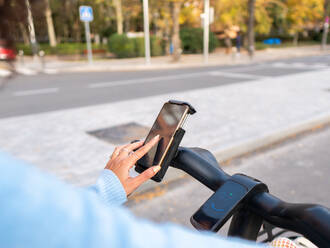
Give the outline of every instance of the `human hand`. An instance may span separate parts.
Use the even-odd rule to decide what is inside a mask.
[[[111,170],[118,178],[122,184],[124,188],[127,195],[131,194],[135,190],[142,184],[146,181],[151,178],[161,169],[160,165],[151,167],[139,175],[133,178],[129,176],[129,170],[134,166],[136,162],[146,154],[152,147],[158,143],[159,139],[159,135],[158,135],[143,146],[143,141],[117,147],[116,147],[107,164],[105,168]],[[135,152],[132,151],[138,148],[140,148]]]

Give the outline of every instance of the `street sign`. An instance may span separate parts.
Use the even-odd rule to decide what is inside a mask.
[[[93,21],[93,12],[92,7],[88,6],[80,6],[79,8],[80,20],[85,22],[89,22]]]

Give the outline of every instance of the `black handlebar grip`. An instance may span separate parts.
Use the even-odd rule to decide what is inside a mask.
[[[215,191],[223,184],[229,179],[229,175],[224,172],[219,166],[216,160],[212,154],[208,151],[204,149],[198,148],[185,148],[179,147],[176,157],[172,161],[171,166],[175,168],[180,169],[184,171],[191,176],[212,190]]]
[[[263,216],[266,221],[278,227],[284,228],[301,234],[311,241],[320,248],[326,248],[330,247],[330,209],[319,205],[311,204],[299,204],[287,203],[272,195],[265,192],[253,197],[249,203],[249,208],[261,216]]]

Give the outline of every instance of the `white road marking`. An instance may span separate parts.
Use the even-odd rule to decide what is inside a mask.
[[[11,75],[13,73],[11,71],[3,69],[0,69],[0,77],[7,77]]]
[[[18,67],[17,69],[16,67],[16,72],[20,74],[27,75],[35,75],[38,73],[36,72],[38,71],[27,68],[22,67]]]
[[[102,82],[89,84],[87,87],[90,88],[102,88],[118,86],[125,85],[132,85],[137,84],[150,83],[162,81],[166,81],[175,79],[179,79],[195,77],[203,76],[207,75],[218,76],[222,76],[234,78],[246,78],[250,79],[250,78],[254,79],[267,78],[269,77],[253,75],[237,73],[231,72],[230,70],[226,71],[210,71],[191,73],[176,75],[163,76],[146,78],[135,79],[123,80],[108,82]]]
[[[287,63],[281,62],[276,62],[271,64],[270,65],[270,66],[280,68],[293,68],[310,69],[322,69],[329,68],[329,66],[325,63],[318,63],[308,64],[300,62]]]
[[[112,87],[120,85],[131,85],[145,83],[151,83],[157,81],[164,81],[168,80],[177,79],[188,78],[198,76],[205,75],[209,72],[201,72],[199,73],[193,73],[167,76],[163,76],[147,78],[134,79],[126,80],[122,80],[109,82],[105,82],[93,83],[88,85],[88,88],[99,88]]]
[[[241,73],[237,73],[226,71],[213,71],[208,73],[213,76],[222,76],[234,78],[238,78],[253,79],[257,79],[255,80],[262,79],[268,79],[271,77],[257,75],[245,74]]]
[[[44,69],[42,72],[46,74],[57,74],[58,72],[58,70],[56,69]]]
[[[45,89],[28,90],[22,91],[18,91],[13,93],[13,96],[28,96],[33,95],[50,94],[55,93],[59,91],[59,89],[57,88],[43,88]]]
[[[222,70],[225,72],[238,72],[238,73],[242,72],[246,72],[258,70],[262,69],[268,66],[264,65],[266,64],[257,64],[255,65],[243,67],[234,68],[226,69]]]
[[[277,62],[270,64],[270,66],[275,67],[285,67],[289,66],[285,63],[281,62]]]
[[[313,63],[315,64],[311,65],[312,67],[317,68],[330,68],[330,66],[326,63]]]
[[[292,63],[290,65],[290,63],[286,66],[290,66],[296,68],[301,68],[310,67],[310,66],[305,64],[301,62],[296,62]]]

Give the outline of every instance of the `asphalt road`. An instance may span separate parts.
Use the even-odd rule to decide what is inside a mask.
[[[120,72],[95,72],[73,73],[57,74],[53,75],[41,74],[33,76],[19,75],[8,81],[0,90],[0,118],[31,114],[63,109],[79,107],[126,100],[174,92],[180,92],[195,89],[213,87],[236,83],[246,82],[267,77],[280,77],[285,75],[299,73],[311,70],[318,70],[330,67],[330,55],[320,56],[306,57],[246,65],[234,66],[212,66],[208,67],[162,70],[142,71]]]
[[[227,166],[221,166],[228,174],[241,173],[254,177],[262,181],[268,185],[270,193],[287,202],[302,203],[315,203],[330,207],[330,194],[329,196],[330,182],[329,178],[330,172],[330,126],[314,131],[273,147],[265,151],[233,161]],[[148,194],[132,198],[128,204],[129,208],[138,216],[158,222],[174,222],[192,228],[189,221],[190,217],[208,198],[213,193],[198,182],[188,177],[170,185],[166,185]],[[219,232],[224,235],[228,227],[228,225]]]

